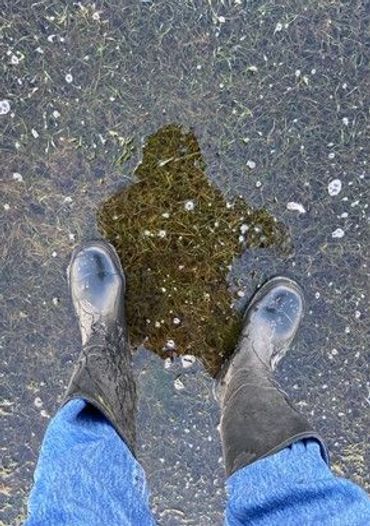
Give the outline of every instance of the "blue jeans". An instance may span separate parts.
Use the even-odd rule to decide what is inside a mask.
[[[28,515],[25,526],[149,526],[155,523],[149,507],[149,497],[144,471],[104,416],[82,400],[72,400],[60,410],[50,424],[46,433],[34,477],[34,485],[29,498]],[[346,525],[370,525],[370,501],[366,493],[351,482],[334,476],[321,457],[319,445],[313,440],[298,442],[273,455],[260,460],[238,471],[227,480],[228,500],[225,515],[225,524],[230,526],[253,525]]]

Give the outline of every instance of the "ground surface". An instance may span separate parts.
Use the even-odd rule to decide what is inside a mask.
[[[366,249],[368,242],[368,146],[367,139],[369,79],[365,48],[367,18],[366,1],[293,0],[279,4],[271,1],[105,1],[92,3],[59,1],[2,2],[0,6],[0,115],[2,275],[1,294],[1,356],[4,386],[2,409],[5,443],[3,447],[2,522],[7,525],[21,524],[39,445],[48,420],[58,406],[78,349],[78,333],[67,292],[65,272],[71,250],[79,242],[99,236],[96,217],[103,204],[123,186],[129,184],[148,138],[170,124],[191,130],[199,144],[208,177],[226,196],[241,195],[249,207],[265,210],[284,225],[294,248],[288,252],[267,248],[246,249],[234,262],[228,280],[244,300],[268,277],[282,271],[296,278],[305,290],[308,307],[300,339],[281,367],[280,374],[283,386],[328,441],[335,470],[366,486],[366,412],[368,408],[368,291]],[[224,501],[223,472],[217,431],[218,413],[211,393],[212,381],[198,361],[186,370],[177,362],[167,370],[159,357],[141,350],[136,357],[141,396],[139,419],[142,460],[151,482],[153,507],[161,524],[221,525]]]

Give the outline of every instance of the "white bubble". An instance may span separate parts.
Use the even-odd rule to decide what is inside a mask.
[[[169,341],[168,339],[165,346],[166,350],[174,350],[176,349],[176,345],[174,341],[175,340],[170,339]]]
[[[176,390],[180,391],[185,389],[185,386],[182,381],[178,378],[174,381],[174,386]]]
[[[332,238],[342,238],[344,236],[344,232],[343,229],[339,228],[336,229],[336,230],[332,232]]]
[[[185,210],[190,211],[194,210],[195,206],[194,201],[192,200],[187,200],[184,205]]]
[[[292,211],[296,211],[300,214],[305,214],[306,212],[306,210],[302,204],[295,202],[288,202],[287,205],[286,204],[288,210]]]
[[[166,358],[164,361],[164,367],[165,369],[169,369],[172,365],[172,362],[171,358]]]
[[[330,196],[335,196],[339,194],[342,188],[342,183],[340,179],[333,179],[328,185],[328,192]]]
[[[282,31],[283,27],[282,23],[278,22],[275,27],[274,33],[276,33]]]
[[[23,181],[23,177],[20,173],[16,172],[14,172],[12,178],[13,176],[13,179],[19,182],[22,182]]]
[[[4,115],[8,113],[10,113],[9,112],[11,108],[10,104],[8,100],[0,100],[0,115]]]
[[[194,364],[196,360],[195,356],[191,355],[182,355],[181,358],[181,362],[184,369],[191,367]]]
[[[252,170],[256,168],[256,162],[252,160],[248,160],[246,164],[247,164],[248,168]]]
[[[67,83],[71,83],[73,82],[73,78],[72,74],[69,73],[65,75],[65,79]]]
[[[43,404],[42,399],[40,397],[36,397],[34,400],[34,404],[37,408],[41,408]]]

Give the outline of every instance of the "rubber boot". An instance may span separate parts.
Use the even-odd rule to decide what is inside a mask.
[[[64,404],[73,399],[80,398],[91,404],[104,414],[133,453],[135,452],[135,427],[136,389],[133,376],[131,352],[129,348],[125,318],[124,300],[125,294],[125,277],[117,253],[111,245],[103,241],[88,242],[73,252],[68,270],[68,280],[73,304],[79,323],[82,341],[82,349],[64,399]]]
[[[216,387],[217,397],[221,406],[221,415],[220,430],[227,476],[244,467],[264,457],[271,455],[301,439],[314,438],[320,443],[324,459],[328,462],[328,454],[325,444],[309,423],[293,406],[272,376],[273,371],[279,361],[285,354],[294,339],[303,316],[304,308],[303,294],[297,283],[286,277],[277,277],[270,280],[255,294],[245,312],[241,337],[235,352],[221,370]]]

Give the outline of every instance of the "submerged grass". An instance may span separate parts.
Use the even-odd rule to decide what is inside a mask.
[[[101,231],[115,246],[122,260],[128,278],[127,313],[131,339],[134,345],[144,344],[163,357],[186,353],[194,354],[201,359],[211,374],[216,374],[224,358],[235,346],[240,329],[241,315],[233,306],[233,295],[228,287],[226,278],[233,260],[247,248],[265,248],[273,245],[281,247],[286,245],[287,237],[286,229],[264,209],[254,211],[240,197],[226,202],[225,196],[208,179],[198,142],[193,133],[175,125],[168,125],[150,137],[144,149],[142,162],[135,171],[137,181],[127,189],[122,190],[107,201],[100,210],[98,220]]]

